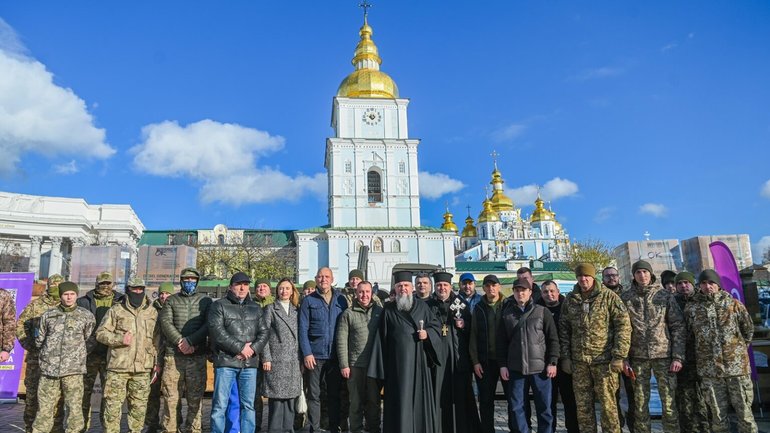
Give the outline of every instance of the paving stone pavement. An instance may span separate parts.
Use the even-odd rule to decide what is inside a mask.
[[[23,415],[24,403],[23,399],[16,403],[0,404],[0,432],[5,433],[24,432]],[[495,422],[496,432],[508,432],[507,425],[507,418],[505,402],[501,401],[497,401],[495,405]],[[202,425],[202,432],[210,432],[210,419],[211,401],[210,397],[206,397],[203,404]],[[766,411],[764,419],[758,419],[759,433],[770,433],[770,417]],[[99,422],[98,413],[94,412],[92,418],[92,423],[88,433],[101,433],[103,430]],[[559,407],[557,421],[557,433],[566,433],[563,423],[563,413]],[[661,425],[659,420],[653,420],[652,427],[652,432],[662,432]],[[266,431],[267,415],[267,404],[265,404],[265,410],[263,416],[263,426],[262,431]],[[129,432],[124,415],[121,425],[121,432]]]

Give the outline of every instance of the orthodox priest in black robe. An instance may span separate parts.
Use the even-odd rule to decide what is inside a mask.
[[[466,302],[452,292],[452,274],[445,272],[434,272],[434,293],[426,303],[441,322],[441,339],[442,349],[436,351],[441,355],[440,364],[436,369],[435,387],[437,398],[440,423],[439,431],[443,433],[475,433],[480,431],[480,423],[472,387],[472,369],[469,353],[470,328],[472,320],[471,312]]]
[[[413,295],[414,289],[411,272],[394,272],[395,301],[386,303],[375,338],[368,372],[368,376],[382,381],[384,385],[383,418],[383,433],[436,433],[438,428],[437,408],[432,379],[432,371],[438,364],[438,357],[435,350],[440,344],[440,334],[441,324],[425,302],[416,300]]]

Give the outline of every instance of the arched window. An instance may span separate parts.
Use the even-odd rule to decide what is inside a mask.
[[[218,237],[218,244],[220,245],[224,245],[225,243],[225,238],[224,234],[219,234]]]
[[[374,238],[373,242],[372,243],[372,252],[379,252],[379,253],[383,252],[383,242],[381,238]]]
[[[355,246],[355,250],[356,252],[360,252],[360,251],[363,246],[363,241],[360,241],[360,240],[356,242]]]
[[[367,172],[367,181],[368,203],[381,203],[382,201],[381,175],[377,171],[371,170]]]
[[[398,240],[394,240],[392,243],[392,252],[396,253],[401,252],[401,245],[399,241]]]

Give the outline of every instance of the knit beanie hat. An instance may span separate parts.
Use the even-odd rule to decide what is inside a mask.
[[[694,287],[696,283],[696,282],[694,274],[691,273],[686,271],[683,271],[676,275],[675,279],[675,283],[679,283],[681,281],[689,281]]]
[[[173,283],[169,282],[164,282],[160,284],[158,292],[163,293],[174,294],[175,290]]]
[[[354,269],[350,271],[348,275],[348,280],[352,279],[352,278],[356,277],[362,280],[364,279],[364,275],[362,271],[358,269]]]
[[[710,281],[716,283],[721,289],[722,285],[721,279],[717,272],[711,269],[706,269],[700,273],[698,279],[698,283],[706,281]]]
[[[587,276],[596,277],[596,269],[594,265],[590,263],[579,263],[575,270],[575,276],[578,277],[583,276]]]
[[[676,275],[678,275],[674,272],[670,270],[665,270],[660,274],[662,286],[663,284],[664,286],[669,283],[675,283]]]
[[[77,285],[75,283],[67,281],[68,282],[63,282],[59,284],[59,294],[60,296],[67,292],[73,292],[77,294],[79,293],[79,289]]]

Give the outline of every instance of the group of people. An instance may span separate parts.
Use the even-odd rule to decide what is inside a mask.
[[[124,295],[115,291],[111,274],[99,274],[95,288],[78,299],[79,287],[57,275],[49,277],[46,293],[28,305],[15,323],[15,307],[8,293],[0,289],[0,361],[7,359],[15,336],[27,351],[25,431],[83,433],[90,421],[92,387],[98,375],[103,386],[101,420],[105,432],[119,432],[123,402],[127,403],[129,431],[201,432],[201,402],[206,385],[206,361],[211,360],[215,372],[210,431],[224,433],[227,407],[235,388],[241,432],[261,431],[262,397],[268,398],[268,432],[294,432],[298,398],[306,398],[308,431],[340,431],[341,426],[353,432],[494,432],[494,398],[500,381],[508,403],[508,428],[514,432],[554,433],[556,426],[556,401],[562,400],[567,432],[597,432],[595,404],[600,403],[602,432],[620,432],[623,423],[633,432],[650,432],[650,376],[656,376],[663,412],[662,421],[664,432],[728,432],[728,405],[735,410],[739,432],[757,432],[751,409],[753,393],[747,349],[754,327],[745,307],[722,289],[719,275],[711,269],[695,275],[664,271],[658,284],[649,262],[635,262],[630,287],[620,286],[618,271],[612,267],[603,269],[601,283],[592,264],[580,264],[575,270],[577,285],[564,297],[554,280],[536,284],[529,268],[519,268],[511,297],[503,297],[499,277],[489,274],[482,279],[483,296],[477,292],[475,276],[462,273],[458,292],[453,292],[452,273],[413,274],[408,271],[394,272],[390,294],[377,290],[358,269],[350,272],[345,288],[335,289],[332,270],[324,267],[299,290],[288,277],[272,288],[267,280],[254,281],[241,271],[232,276],[226,297],[216,300],[196,290],[201,275],[193,268],[182,270],[178,294],[171,283],[163,283],[154,302],[146,294],[143,280],[130,278]],[[619,388],[622,380],[629,403],[625,414],[620,407]],[[187,410],[182,414],[181,398],[186,398]],[[536,410],[532,420],[530,394]]]

